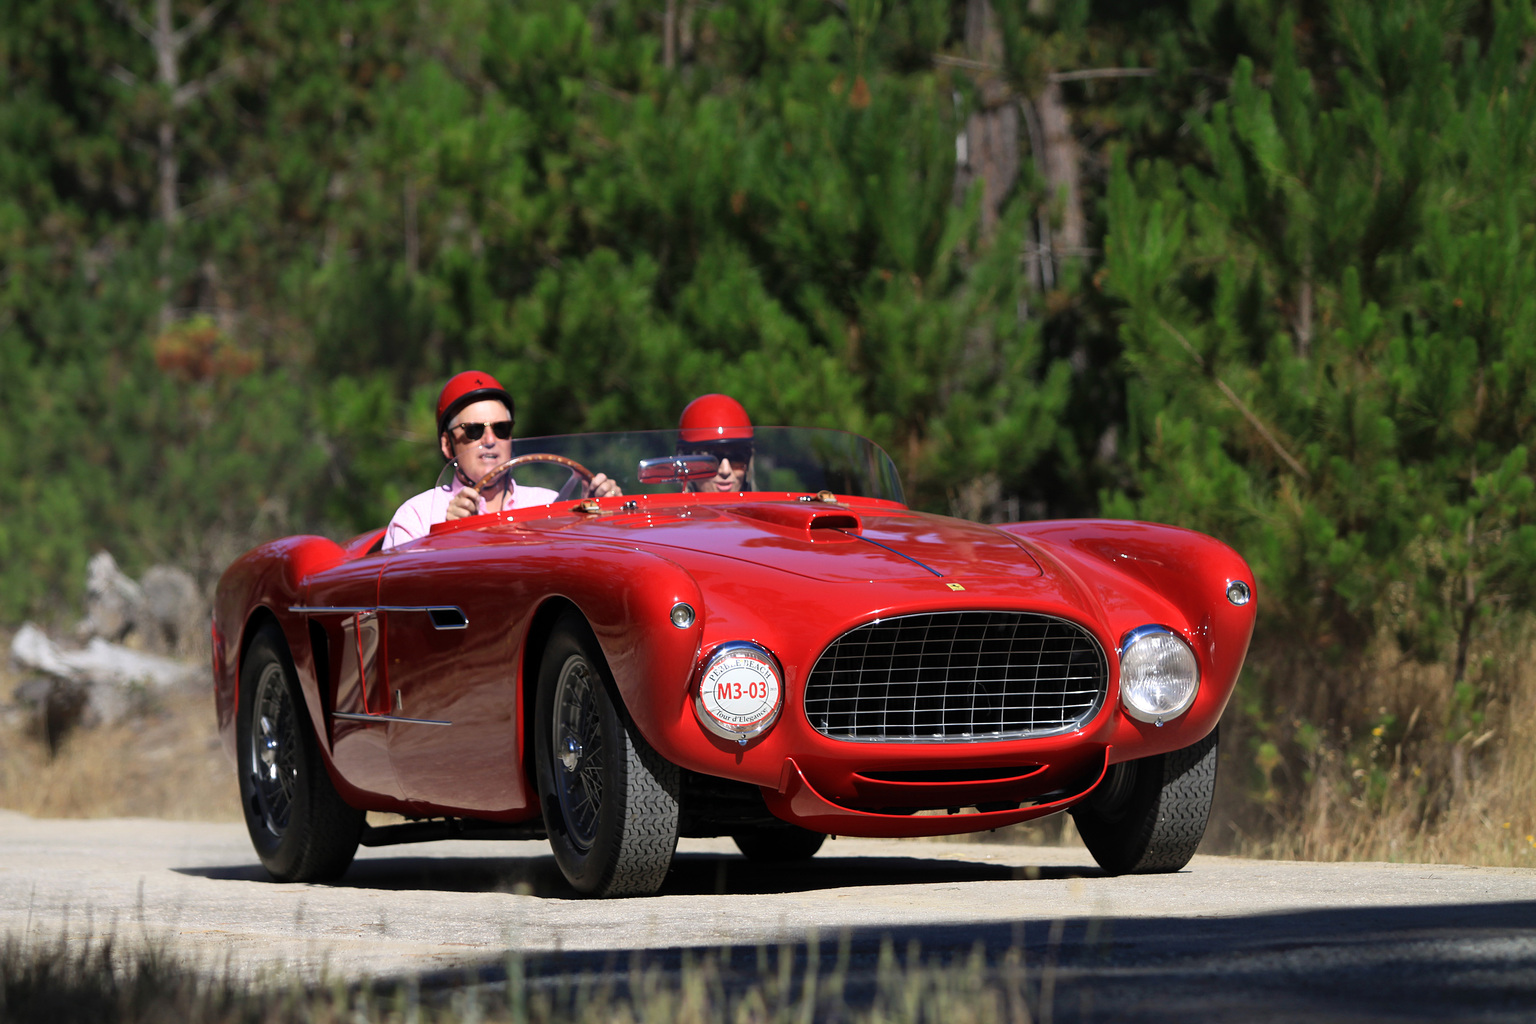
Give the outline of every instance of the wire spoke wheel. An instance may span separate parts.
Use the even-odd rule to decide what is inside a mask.
[[[603,803],[606,754],[594,687],[599,684],[588,661],[578,655],[568,659],[561,671],[554,698],[553,749],[560,764],[554,775],[555,787],[573,846],[584,852],[590,850],[597,837],[599,817]]]
[[[252,812],[273,836],[281,838],[289,824],[297,777],[298,738],[294,712],[280,664],[270,663],[265,668],[258,683],[254,701],[255,713],[247,764],[251,783]]]
[[[533,725],[538,791],[552,850],[564,876],[579,893],[598,896],[649,895],[660,889],[669,869],[679,833],[680,771],[648,745],[624,710],[602,652],[584,619],[573,613],[557,622],[541,659]]]
[[[274,624],[260,629],[242,662],[237,729],[238,776],[242,806],[251,841],[264,867],[279,881],[325,881],[343,874],[353,858],[363,826],[364,813],[347,805],[333,786],[307,715],[284,636]]]

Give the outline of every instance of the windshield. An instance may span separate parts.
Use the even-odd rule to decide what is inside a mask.
[[[742,491],[809,492],[830,491],[838,495],[882,499],[904,504],[904,495],[893,461],[880,447],[862,437],[847,432],[814,428],[756,427],[749,439],[723,439],[709,443],[681,437],[677,429],[514,438],[512,455],[547,454],[565,457],[617,481],[625,494],[634,495],[713,490],[713,478],[727,479],[733,466]],[[517,483],[562,491],[571,475],[564,466],[536,463],[518,466],[512,474]],[[732,465],[721,468],[722,457]],[[447,469],[439,482],[448,480]]]

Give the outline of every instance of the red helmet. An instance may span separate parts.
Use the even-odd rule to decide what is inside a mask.
[[[712,393],[697,397],[685,407],[679,420],[680,440],[686,443],[700,443],[718,440],[751,440],[753,436],[752,424],[745,410],[739,402],[724,394]]]
[[[500,401],[506,406],[509,416],[513,415],[514,405],[510,393],[490,374],[480,371],[464,371],[450,378],[441,391],[437,404],[437,418],[439,433],[447,432],[449,422],[456,413],[466,406],[478,401],[488,399]]]

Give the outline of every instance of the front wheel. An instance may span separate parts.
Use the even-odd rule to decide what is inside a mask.
[[[1179,871],[1190,861],[1204,835],[1214,797],[1218,732],[1214,729],[1206,738],[1184,749],[1114,765],[1088,799],[1070,810],[1080,835],[1099,865],[1109,874],[1160,873]]]
[[[604,656],[583,619],[570,615],[557,624],[541,661],[534,719],[536,767],[542,810],[554,856],[567,880],[580,893],[598,896],[652,895],[659,890],[670,867],[679,834],[680,771],[649,746],[616,700]]]
[[[262,629],[251,644],[241,668],[237,740],[239,786],[246,824],[259,859],[275,880],[282,882],[332,881],[344,872],[355,855],[365,815],[343,802],[327,774],[313,731],[304,717],[302,696],[283,635],[274,624]]]

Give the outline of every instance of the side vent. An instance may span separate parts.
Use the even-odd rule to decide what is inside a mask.
[[[433,607],[427,610],[433,627],[438,630],[449,630],[466,629],[468,625],[468,618],[460,608],[453,606]]]

